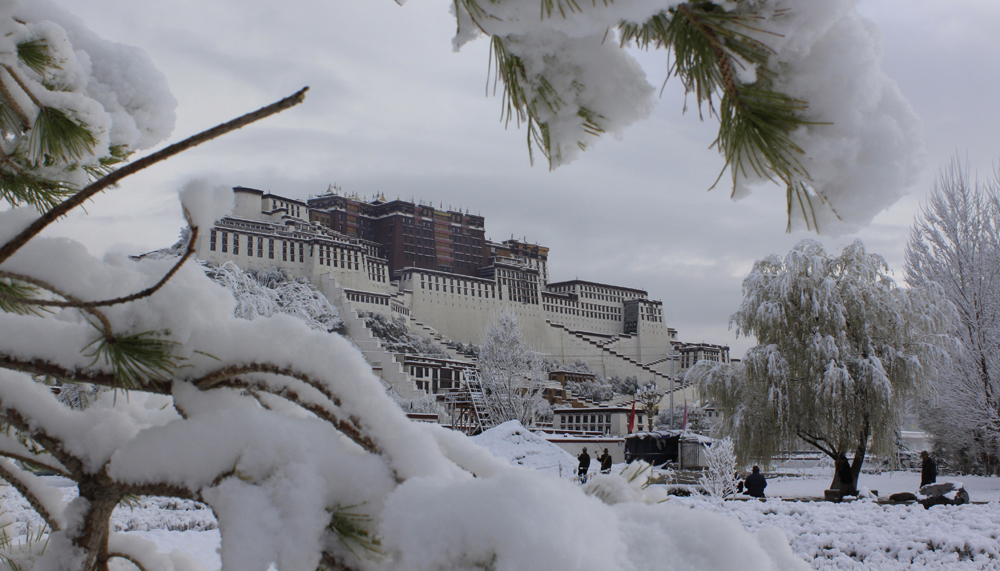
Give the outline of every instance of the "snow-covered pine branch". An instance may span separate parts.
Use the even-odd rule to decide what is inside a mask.
[[[456,49],[483,35],[491,41],[490,66],[502,97],[503,118],[527,129],[529,150],[537,146],[552,168],[569,163],[605,133],[617,134],[651,114],[657,89],[650,85],[642,68],[626,48],[663,49],[665,65],[708,116],[719,118],[718,137],[712,145],[724,156],[731,176],[734,199],[747,195],[753,187],[774,181],[786,192],[789,226],[814,228],[824,232],[848,230],[862,226],[904,194],[920,172],[921,142],[919,120],[895,83],[881,68],[882,42],[873,24],[860,15],[853,0],[718,0],[687,2],[680,0],[629,0],[589,3],[566,0],[458,0],[452,7],[458,26],[453,42]]]
[[[380,313],[363,311],[358,314],[365,322],[366,326],[374,336],[378,338],[387,350],[398,353],[407,353],[438,357],[448,358],[451,357],[436,344],[428,339],[412,332],[407,325],[405,318],[398,316],[391,319]]]

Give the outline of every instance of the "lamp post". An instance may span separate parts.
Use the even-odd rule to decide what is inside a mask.
[[[674,347],[671,341],[670,349],[671,347],[670,360],[671,364],[670,369],[670,380],[671,384],[670,389],[670,425],[672,431],[674,428],[674,390],[676,386],[674,378],[674,361],[675,357],[674,352]]]

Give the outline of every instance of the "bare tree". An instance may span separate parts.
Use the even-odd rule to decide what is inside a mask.
[[[495,314],[483,337],[479,357],[479,375],[486,404],[495,424],[517,419],[524,426],[532,425],[543,408],[543,382],[547,377],[544,360],[525,343],[523,333],[514,314],[509,311]]]
[[[911,286],[918,287],[930,282],[938,284],[955,307],[959,318],[952,332],[961,342],[961,349],[950,352],[921,407],[921,425],[933,434],[939,452],[968,467],[1000,452],[1000,354],[997,350],[1000,331],[1000,173],[994,173],[994,179],[985,182],[971,181],[967,166],[956,159],[940,173],[933,190],[913,226],[906,253],[905,276]]]

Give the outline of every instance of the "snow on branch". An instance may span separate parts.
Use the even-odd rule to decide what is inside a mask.
[[[507,0],[500,2],[458,0],[453,8],[457,29],[453,44],[458,49],[481,35],[489,38],[495,92],[500,92],[503,122],[526,126],[529,154],[537,147],[553,169],[570,162],[605,133],[617,134],[651,114],[656,91],[648,82],[644,70],[626,48],[662,50],[669,76],[676,76],[685,92],[692,93],[701,114],[703,105],[720,124],[713,146],[724,158],[732,180],[733,198],[744,196],[755,188],[776,183],[785,193],[789,230],[803,227],[840,234],[864,225],[906,193],[920,171],[921,143],[919,120],[893,80],[881,69],[882,45],[875,26],[860,15],[853,0],[758,0],[687,2],[679,0],[635,0],[586,4],[566,0]]]
[[[13,437],[8,433],[0,433],[0,455],[4,456],[35,467],[51,471],[62,476],[68,476],[69,474],[66,468],[54,458],[48,452],[43,449],[30,449],[17,438]],[[17,434],[24,440],[24,435]]]
[[[66,521],[64,516],[65,504],[61,490],[48,485],[39,477],[16,466],[8,459],[0,458],[0,477],[15,487],[51,529],[57,531],[66,527]]]

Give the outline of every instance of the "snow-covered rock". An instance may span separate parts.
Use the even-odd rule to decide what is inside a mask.
[[[572,455],[525,428],[516,419],[499,425],[472,438],[475,443],[487,449],[497,457],[507,461],[512,464],[543,472],[558,474],[561,465],[565,474],[573,474],[578,461]]]

